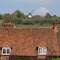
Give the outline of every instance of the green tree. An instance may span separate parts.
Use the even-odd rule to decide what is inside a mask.
[[[50,18],[53,17],[49,14],[51,13],[46,13],[45,18]]]
[[[12,18],[10,14],[8,13],[7,13],[3,15],[3,19],[6,20],[11,20]]]
[[[3,15],[1,13],[0,15],[0,20],[4,19],[3,18]]]
[[[29,19],[30,20],[25,19],[27,20],[23,20],[22,23],[24,25],[34,25],[34,21]]]
[[[58,17],[55,15],[53,15],[53,17]]]
[[[14,12],[17,18],[19,18],[23,17],[24,19],[25,16],[21,11],[17,10]]]
[[[33,19],[40,19],[42,17],[40,15],[37,15],[33,16]]]

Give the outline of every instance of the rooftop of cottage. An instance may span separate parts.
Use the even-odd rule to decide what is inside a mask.
[[[10,47],[12,47],[12,51],[11,55],[15,55],[28,56],[37,56],[37,52],[36,48],[39,47],[45,47],[49,50],[48,51],[47,55],[56,55],[54,56],[59,55],[60,55],[60,50],[59,52],[60,49],[59,48],[58,35],[57,36],[58,32],[58,24],[54,24],[54,26],[52,27],[35,27],[21,28],[11,27],[10,23],[8,26],[5,24],[4,23],[3,27],[0,27],[0,47],[7,47],[5,46]]]

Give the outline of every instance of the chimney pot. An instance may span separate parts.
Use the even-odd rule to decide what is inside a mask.
[[[58,22],[59,21],[55,20],[53,28],[54,30],[54,32],[58,32]]]

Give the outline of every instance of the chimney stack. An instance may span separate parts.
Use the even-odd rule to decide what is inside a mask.
[[[56,19],[53,26],[54,32],[58,32],[58,21]]]
[[[12,20],[4,20],[2,24],[2,26],[6,28],[7,27],[14,27]]]

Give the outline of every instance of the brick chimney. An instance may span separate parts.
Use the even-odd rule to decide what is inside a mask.
[[[56,19],[53,26],[54,32],[58,32],[58,21]]]
[[[15,24],[14,26],[12,20],[4,20],[2,24],[3,27],[14,27],[15,29]]]
[[[12,24],[11,20],[4,20],[2,24],[4,28],[5,27],[11,27],[12,25]]]

